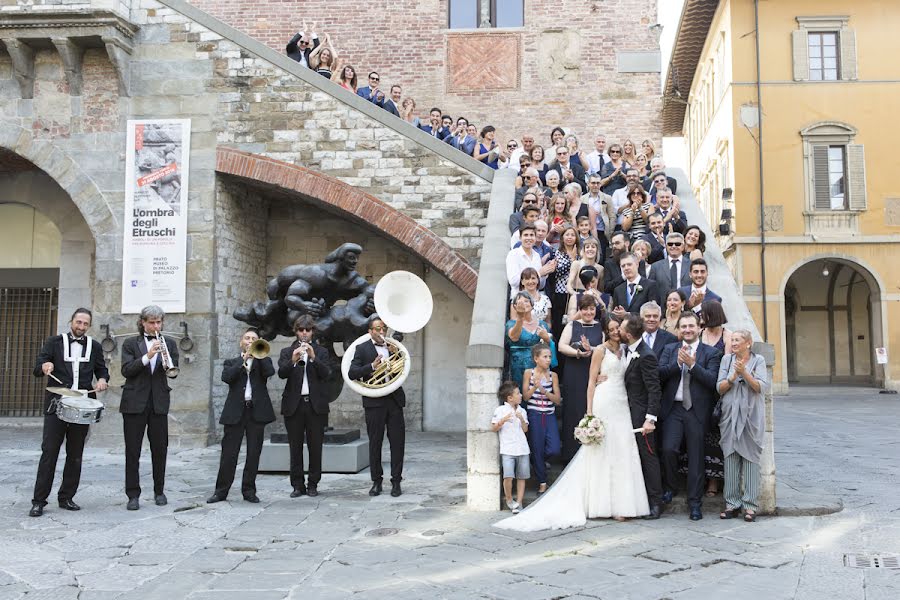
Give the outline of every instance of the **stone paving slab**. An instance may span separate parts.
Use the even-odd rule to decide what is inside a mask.
[[[368,473],[324,476],[319,497],[290,499],[287,475],[261,475],[258,480],[260,504],[245,503],[236,487],[225,503],[205,504],[215,479],[219,448],[171,450],[167,484],[168,507],[156,507],[146,490],[140,512],[124,510],[122,451],[87,447],[78,512],[61,511],[51,502],[43,519],[27,518],[41,432],[33,428],[0,429],[0,600],[46,598],[89,600],[152,599],[413,598],[442,599],[689,599],[714,596],[748,600],[821,599],[895,600],[900,597],[900,571],[852,569],[843,566],[844,552],[900,553],[900,501],[896,463],[900,449],[895,437],[900,424],[900,402],[872,391],[831,388],[827,399],[817,390],[796,393],[775,403],[780,517],[761,517],[756,524],[719,520],[713,509],[719,498],[707,503],[703,521],[691,522],[683,512],[669,512],[659,521],[590,520],[583,528],[522,534],[494,529],[490,525],[509,513],[471,513],[465,509],[465,440],[461,434],[409,434],[403,497],[368,497]],[[141,471],[145,487],[150,481],[149,457],[145,455]]]

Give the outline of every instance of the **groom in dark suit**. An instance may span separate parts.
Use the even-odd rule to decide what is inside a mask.
[[[678,325],[682,341],[670,344],[664,349],[659,366],[660,378],[664,383],[660,417],[662,429],[662,459],[665,490],[662,501],[669,503],[676,488],[679,449],[684,441],[687,448],[688,462],[687,487],[691,521],[702,519],[701,504],[705,486],[704,467],[704,439],[708,417],[717,398],[716,386],[722,354],[719,350],[700,341],[699,317],[694,313],[686,310],[679,318]]]
[[[659,460],[655,453],[656,443],[654,431],[660,407],[661,393],[657,358],[653,351],[642,339],[644,327],[641,317],[628,313],[620,326],[620,334],[623,344],[626,345],[624,381],[633,427],[642,431],[636,434],[638,448],[646,490],[651,511],[644,519],[658,519],[662,512],[662,490]]]
[[[381,451],[386,428],[391,454],[391,496],[400,497],[405,445],[405,425],[403,409],[406,403],[404,389],[400,387],[391,393],[381,397],[363,396],[363,400],[369,445],[370,472],[373,483],[368,495],[376,496],[381,494],[383,474]],[[376,314],[370,318],[369,331],[371,339],[358,345],[349,369],[349,377],[354,380],[367,380],[381,363],[389,358],[390,350],[385,341],[386,325]]]
[[[639,262],[636,256],[631,253],[624,253],[619,260],[623,281],[614,288],[613,295],[613,313],[623,319],[627,313],[638,315],[643,304],[658,299],[657,285],[655,281],[641,276],[638,270]]]

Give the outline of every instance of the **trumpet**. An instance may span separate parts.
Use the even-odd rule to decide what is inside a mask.
[[[162,361],[162,365],[165,370],[165,373],[168,378],[176,378],[181,370],[178,367],[174,366],[164,338],[158,331],[156,334],[156,340],[159,344],[159,353]]]
[[[250,356],[244,360],[244,368],[249,370],[248,359],[253,358],[259,360],[265,358],[270,354],[271,346],[265,339],[258,339],[249,345],[245,351]]]

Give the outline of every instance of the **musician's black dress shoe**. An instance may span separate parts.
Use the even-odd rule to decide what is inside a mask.
[[[158,506],[163,506],[167,505],[167,498],[164,494],[160,494],[155,496],[155,504]]]
[[[44,505],[39,502],[33,502],[32,506],[29,512],[29,517],[39,517],[43,515]]]
[[[260,500],[256,494],[247,494],[249,495],[244,495],[244,500],[251,503],[258,503],[261,501]]]
[[[691,507],[690,512],[690,520],[695,521],[701,520],[703,518],[700,506],[694,506],[696,507]]]
[[[210,504],[219,502],[224,501],[226,500],[226,496],[221,495],[217,493],[213,493],[206,501],[206,503],[210,503]]]
[[[672,502],[673,498],[674,495],[672,491],[665,491],[662,496],[662,500],[663,504],[669,504]]]
[[[299,488],[294,488],[290,495],[291,498],[294,498],[305,495],[307,494],[307,490],[304,486]]]
[[[399,482],[395,482],[397,483],[392,483],[392,487],[390,493],[392,497],[399,497],[402,493],[401,487]]]
[[[308,486],[308,492],[307,492],[310,497],[313,497],[318,496],[317,485],[318,484],[313,483],[309,483]]]
[[[139,498],[135,497],[133,498],[129,498],[127,505],[127,510],[134,511],[139,510],[140,506],[139,502]]]
[[[379,496],[382,492],[382,481],[374,482],[368,493],[371,496]]]
[[[59,507],[66,510],[73,511],[77,511],[81,509],[81,507],[75,503],[70,499],[68,500],[59,500]]]
[[[645,520],[655,520],[660,518],[662,513],[662,507],[659,505],[654,505],[650,507],[650,513],[642,517]]]

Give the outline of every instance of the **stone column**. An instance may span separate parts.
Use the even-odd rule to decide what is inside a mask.
[[[775,361],[774,345],[756,341],[753,345],[753,352],[765,358],[770,385],[765,397],[766,424],[765,431],[765,441],[760,463],[761,486],[759,500],[760,512],[766,514],[774,514],[776,507],[776,472],[774,458],[774,395],[771,384],[773,376],[773,368]]]
[[[494,175],[479,273],[466,358],[467,372],[467,505],[470,510],[493,511],[500,509],[500,489],[499,440],[497,434],[491,431],[490,422],[493,411],[499,404],[496,393],[501,381],[504,358],[504,343],[508,286],[506,278],[505,261],[509,248],[508,218],[513,209],[515,172],[509,169],[500,169]]]

